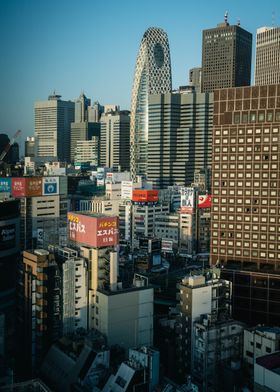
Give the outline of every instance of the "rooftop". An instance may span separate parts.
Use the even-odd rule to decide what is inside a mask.
[[[260,357],[259,356],[256,360],[256,363],[261,366],[278,374],[280,374],[280,351],[278,351],[278,352]]]

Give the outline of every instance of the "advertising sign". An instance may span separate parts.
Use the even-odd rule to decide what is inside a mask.
[[[15,197],[24,197],[41,196],[42,194],[42,178],[40,177],[22,177],[20,178],[12,178],[12,195]]]
[[[181,189],[181,207],[195,208],[194,207],[194,194],[195,196],[194,188],[187,187],[189,188],[184,187],[182,188]]]
[[[43,180],[43,186],[42,190],[43,195],[58,195],[59,193],[59,177],[44,177]]]
[[[119,217],[114,217],[100,216],[80,214],[72,212],[68,213],[68,227],[69,239],[78,243],[95,247],[100,247],[113,246],[119,244]]]
[[[1,177],[0,180],[0,192],[11,192],[11,178],[5,177]]]
[[[1,251],[16,247],[16,226],[15,224],[11,224],[9,225],[0,227],[0,249]]]
[[[161,247],[162,251],[166,252],[173,253],[173,241],[171,240],[162,240],[161,245]]]
[[[121,199],[131,200],[132,198],[133,181],[122,181],[121,186]]]
[[[211,208],[212,199],[212,195],[206,194],[204,195],[199,195],[198,198],[198,208]]]
[[[133,190],[132,195],[132,201],[135,202],[157,202],[158,200],[158,190]]]
[[[192,214],[194,211],[194,209],[190,207],[181,207],[180,209],[180,213],[183,214]]]

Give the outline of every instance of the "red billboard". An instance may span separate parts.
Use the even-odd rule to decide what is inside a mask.
[[[88,215],[79,213],[69,212],[68,215],[68,229],[69,239],[76,242],[80,243],[81,245],[85,245],[93,247],[104,247],[117,245],[119,242],[119,217],[112,217],[101,215]]]
[[[199,195],[198,198],[198,208],[211,208],[212,196],[213,195],[206,194],[204,195]]]
[[[157,202],[158,200],[158,190],[133,190],[132,195],[132,201],[135,202]]]
[[[40,177],[20,177],[18,178],[12,178],[12,193],[13,197],[24,197],[41,196],[42,194],[42,178]]]

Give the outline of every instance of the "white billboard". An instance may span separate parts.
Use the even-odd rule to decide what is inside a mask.
[[[188,187],[185,187],[181,188],[181,207],[183,207],[194,208],[195,192],[194,188]]]

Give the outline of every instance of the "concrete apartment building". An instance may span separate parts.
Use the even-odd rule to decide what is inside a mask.
[[[240,27],[240,24],[231,26],[228,22],[228,16],[226,12],[224,22],[219,24],[214,28],[203,30],[202,45],[202,92],[213,92],[215,89],[231,87],[246,86],[250,85],[251,73],[252,39],[252,34]]]
[[[214,120],[212,162],[212,187],[211,234],[211,263],[225,266],[221,276],[233,282],[233,317],[253,325],[260,323],[273,326],[280,323],[280,305],[279,301],[280,277],[280,269],[279,260],[280,256],[279,233],[280,226],[278,202],[279,186],[280,116],[280,85],[271,85],[218,90],[214,94]]]
[[[256,52],[255,75],[255,85],[263,85],[280,84],[280,54],[279,50],[280,40],[280,27],[263,27],[258,29],[257,28],[256,45]]]

